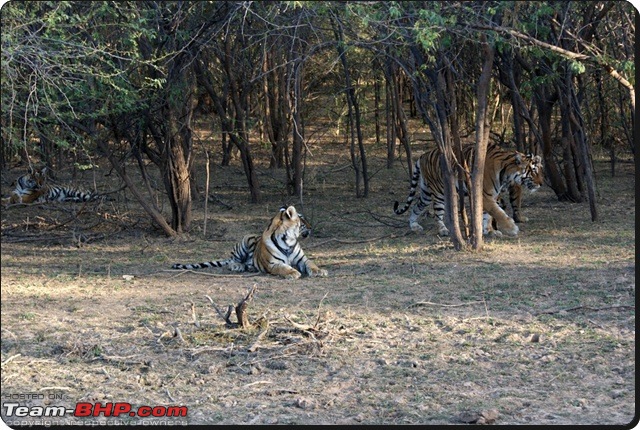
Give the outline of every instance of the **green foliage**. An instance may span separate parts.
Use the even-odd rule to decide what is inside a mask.
[[[516,55],[530,67],[522,71],[520,92],[527,100],[539,86],[551,86],[566,66],[589,85],[592,70],[584,62],[570,61],[546,48],[501,32],[478,30],[477,26],[498,25],[516,30],[548,44],[561,47],[558,34],[579,34],[588,26],[582,22],[587,5],[576,2],[461,2],[315,2],[293,1],[271,2],[117,2],[42,1],[38,2],[9,2],[2,7],[2,67],[1,72],[3,142],[10,147],[23,146],[44,136],[65,150],[90,149],[85,129],[119,120],[133,127],[145,120],[147,114],[153,112],[160,126],[163,122],[161,108],[168,102],[173,108],[185,104],[194,84],[175,70],[190,70],[191,64],[205,53],[214,85],[228,92],[228,83],[220,57],[224,40],[229,41],[233,68],[243,80],[241,91],[254,93],[261,90],[259,65],[265,52],[278,52],[275,70],[284,67],[313,49],[313,54],[304,58],[305,78],[311,98],[321,92],[336,92],[337,85],[324,77],[333,78],[332,65],[337,64],[331,19],[337,19],[344,25],[344,39],[339,42],[353,67],[354,79],[369,85],[368,77],[382,73],[378,66],[389,59],[396,65],[411,65],[412,49],[419,49],[427,63],[417,66],[427,70],[443,55],[452,55],[461,88],[466,88],[477,79],[479,53],[477,45],[479,31],[484,31],[499,54]],[[592,42],[602,53],[603,61],[635,84],[635,64],[620,46],[631,47],[633,43],[625,34],[613,32]],[[621,28],[626,8],[621,7],[600,18],[600,28]],[[248,98],[256,105],[248,106],[251,117],[259,115],[262,97],[257,93]],[[553,30],[561,21],[565,33]],[[574,49],[581,49],[580,43],[573,43]]]
[[[584,63],[577,61],[569,61],[569,67],[572,72],[573,73],[577,75],[579,74],[583,74],[586,70]]]

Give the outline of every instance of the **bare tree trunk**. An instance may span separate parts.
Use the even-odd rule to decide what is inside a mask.
[[[379,146],[381,141],[380,112],[381,92],[381,88],[380,81],[378,73],[374,73],[374,115],[375,131],[376,145]],[[374,70],[379,69],[379,62],[375,61],[373,65],[374,66]]]
[[[395,120],[397,110],[395,106],[396,101],[392,87],[393,83],[392,82],[391,73],[385,73],[386,90],[385,93],[386,129],[387,147],[387,162],[386,164],[388,169],[392,168],[395,157],[396,135],[396,118]],[[409,161],[409,172],[412,173],[411,159]]]
[[[549,94],[548,89],[541,85],[536,91],[534,96],[538,110],[538,119],[543,150],[543,154],[545,171],[545,175],[556,195],[559,201],[565,201],[569,199],[567,187],[564,182],[556,161],[553,155],[553,141],[551,133],[551,122],[553,111],[553,106],[557,98],[556,96]]]
[[[107,157],[118,175],[125,183],[136,199],[150,216],[153,221],[160,227],[167,236],[174,237],[178,234],[167,222],[160,212],[151,204],[148,201],[142,194],[135,183],[131,179],[126,172],[123,166],[114,154],[109,148],[107,142],[103,139],[96,139],[97,144],[100,149]],[[116,139],[120,137],[119,131],[116,124],[112,124],[112,130]]]
[[[480,38],[483,48],[485,58],[477,87],[476,135],[475,154],[471,175],[471,188],[470,192],[471,200],[471,245],[474,250],[478,250],[482,248],[483,242],[483,230],[482,226],[483,210],[483,199],[484,195],[483,188],[484,170],[490,126],[487,122],[488,118],[488,97],[490,89],[491,76],[494,54],[494,48],[487,42],[485,34],[481,33]]]
[[[592,167],[590,150],[584,130],[584,125],[579,102],[574,88],[574,84],[571,78],[571,73],[567,70],[565,78],[565,87],[567,91],[569,106],[569,118],[574,138],[576,142],[582,168],[582,172],[586,183],[592,221],[597,222],[599,218],[596,200],[595,180]]]
[[[337,43],[337,49],[343,68],[345,87],[345,93],[347,102],[351,139],[350,152],[356,176],[355,181],[356,197],[368,197],[369,191],[369,181],[367,165],[366,153],[363,140],[361,125],[361,118],[359,105],[353,85],[350,73],[346,55],[343,45],[343,33],[341,25],[337,20],[332,20],[333,28]],[[355,143],[357,137],[359,157],[355,155]],[[360,190],[360,184],[361,178],[364,186],[362,194]]]
[[[398,88],[398,83],[397,68],[393,67],[392,61],[389,61],[385,70],[388,85],[388,89],[390,101],[390,106],[392,110],[391,120],[391,124],[392,130],[393,142],[388,148],[387,167],[390,168],[395,157],[395,141],[398,136],[405,150],[406,160],[408,166],[408,170],[411,174],[413,168],[412,155],[407,124],[407,119],[402,104],[402,100]]]
[[[209,71],[204,69],[200,61],[194,60],[194,68],[198,82],[203,86],[211,98],[222,125],[222,131],[227,134],[233,144],[237,147],[240,152],[243,167],[248,184],[250,193],[250,199],[251,203],[256,203],[260,201],[259,182],[254,167],[249,145],[245,114],[248,101],[246,99],[240,100],[241,95],[236,83],[237,77],[232,73],[230,64],[226,64],[227,80],[229,83],[233,104],[234,116],[233,120],[230,118],[223,101],[213,86]],[[230,61],[231,54],[229,45],[227,51],[225,58]]]
[[[449,98],[451,94],[455,94],[455,90],[447,89],[447,83],[445,76],[444,67],[440,66],[439,71],[435,72],[435,79],[437,99],[436,108],[439,126],[433,134],[436,138],[436,142],[442,154],[441,159],[441,166],[443,178],[444,190],[445,216],[444,222],[450,233],[450,237],[455,249],[458,250],[465,248],[465,242],[461,232],[458,213],[460,209],[458,195],[456,189],[456,176],[455,159],[453,151],[450,124],[446,107],[451,105]]]
[[[303,193],[303,164],[304,128],[302,118],[302,105],[303,101],[302,86],[302,75],[303,63],[301,59],[295,61],[294,70],[294,89],[292,114],[293,124],[292,166],[293,174],[293,188],[296,195],[302,197]]]
[[[470,183],[469,168],[463,153],[458,121],[457,104],[455,92],[455,84],[453,80],[452,67],[451,63],[446,60],[445,78],[447,87],[449,91],[448,95],[450,106],[450,112],[448,118],[451,131],[453,153],[457,161],[454,167],[454,171],[457,172],[457,189],[462,190],[466,187],[470,190]],[[464,228],[464,239],[469,238],[470,234],[469,227],[469,223],[465,206],[465,196],[463,191],[458,192],[458,203]]]

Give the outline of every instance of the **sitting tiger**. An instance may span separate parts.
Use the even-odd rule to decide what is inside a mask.
[[[37,203],[52,202],[56,201],[61,202],[83,202],[107,199],[104,195],[88,191],[80,191],[73,188],[47,184],[48,167],[34,170],[30,173],[21,176],[14,181],[15,187],[10,196],[2,199],[2,204],[6,205],[22,203]]]
[[[256,271],[276,275],[289,279],[299,279],[302,274],[310,276],[327,276],[328,272],[320,268],[306,257],[298,241],[299,237],[307,237],[310,232],[310,225],[303,215],[298,213],[294,206],[284,207],[272,219],[267,229],[260,235],[245,235],[241,241],[235,245],[231,258],[225,260],[213,261],[196,264],[173,264],[172,269],[199,269],[203,268],[229,266],[230,270],[238,272],[249,271]]]
[[[542,184],[542,165],[540,156],[526,155],[513,150],[506,150],[495,144],[490,144],[487,149],[483,183],[483,206],[485,213],[483,217],[483,234],[489,234],[492,216],[496,221],[498,230],[497,234],[518,235],[519,229],[513,219],[509,217],[497,202],[500,193],[512,185],[524,185],[529,191],[536,191]],[[436,148],[425,153],[416,161],[409,194],[406,203],[403,208],[398,208],[399,202],[394,203],[394,213],[401,214],[407,211],[413,202],[418,184],[420,188],[420,197],[418,203],[413,206],[409,220],[410,228],[415,231],[419,231],[424,228],[417,222],[419,217],[427,210],[433,201],[434,212],[440,235],[445,237],[449,232],[443,221],[444,213],[444,187],[442,173],[440,165],[440,151]],[[468,164],[472,165],[475,145],[468,145],[463,148],[463,154]]]

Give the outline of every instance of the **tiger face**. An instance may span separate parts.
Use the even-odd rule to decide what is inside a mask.
[[[538,155],[529,154],[525,156],[525,169],[521,182],[529,191],[533,192],[539,189],[544,184],[544,178],[542,158]]]

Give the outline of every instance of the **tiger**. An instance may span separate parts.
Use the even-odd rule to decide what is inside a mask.
[[[258,272],[280,276],[287,279],[299,279],[302,275],[328,277],[327,270],[321,269],[305,255],[298,241],[299,237],[305,238],[311,233],[311,226],[301,213],[298,213],[294,206],[283,206],[271,220],[268,226],[261,235],[245,235],[242,240],[235,245],[230,259],[194,264],[173,264],[171,269],[181,269],[186,270],[228,266],[231,271],[238,272]]]
[[[513,220],[498,204],[497,199],[502,191],[513,185],[523,186],[531,191],[537,190],[542,184],[542,164],[540,156],[526,155],[517,151],[504,149],[496,144],[490,144],[487,149],[483,185],[483,234],[490,234],[492,217],[496,221],[497,227],[496,235],[507,234],[515,237],[520,230]],[[394,203],[394,213],[401,214],[407,211],[414,201],[417,185],[421,186],[419,201],[413,206],[409,219],[410,228],[415,231],[423,230],[422,226],[417,222],[419,218],[429,207],[433,201],[434,214],[438,227],[438,235],[447,236],[449,232],[443,221],[444,213],[444,188],[442,172],[440,165],[440,150],[436,148],[422,154],[414,165],[414,171],[411,181],[410,191],[404,206],[399,209],[399,201]],[[468,164],[472,165],[475,145],[466,145],[463,149],[463,155]]]
[[[48,168],[46,167],[21,176],[14,181],[15,188],[12,192],[10,197],[2,199],[2,203],[6,205],[20,203],[70,202],[84,202],[100,200],[108,200],[107,196],[97,193],[89,191],[81,191],[74,188],[49,184],[46,183]]]
[[[511,207],[512,217],[516,223],[521,223],[529,221],[529,218],[521,214],[522,201],[523,195],[523,186],[514,182],[508,186],[508,190],[502,190],[499,200],[499,203],[503,210],[507,211],[508,207]],[[536,156],[533,163],[527,166],[531,169],[530,175],[535,183],[542,184],[544,181],[544,175],[543,171],[542,160],[540,156]]]
[[[32,203],[39,199],[44,194],[45,190],[42,188],[46,180],[46,168],[38,170],[35,170],[31,173],[22,175],[15,180],[11,185],[15,187],[10,196],[6,198],[2,198],[2,204],[5,205],[23,203]]]

